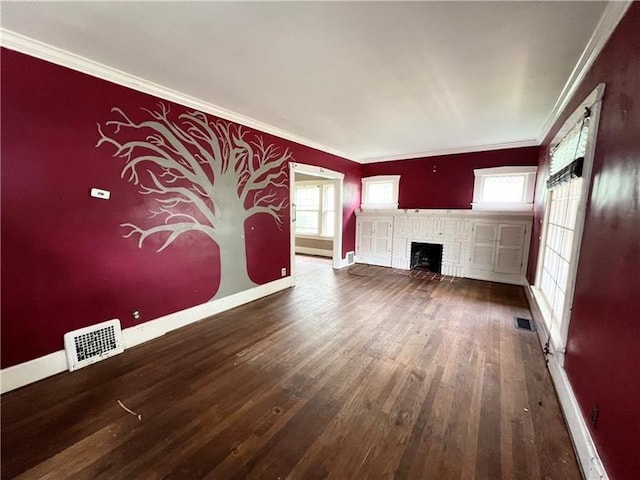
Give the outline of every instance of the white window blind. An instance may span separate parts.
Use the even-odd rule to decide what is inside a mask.
[[[551,151],[550,174],[552,175],[557,173],[579,157],[584,157],[586,149],[589,130],[589,117],[586,117],[572,128],[567,134]]]

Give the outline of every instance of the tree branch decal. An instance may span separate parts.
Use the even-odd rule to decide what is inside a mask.
[[[149,209],[149,226],[127,222],[120,225],[128,230],[124,238],[138,238],[138,247],[142,248],[149,238],[157,235],[162,243],[156,252],[162,252],[184,233],[197,232],[210,238],[220,248],[221,272],[221,284],[216,297],[239,291],[254,285],[247,275],[244,221],[254,214],[266,214],[271,216],[278,228],[283,229],[288,207],[288,162],[292,160],[291,152],[272,144],[267,144],[262,137],[241,126],[220,119],[212,120],[202,112],[192,111],[172,116],[168,105],[159,102],[154,110],[142,108],[144,118],[138,122],[118,107],[111,108],[114,118],[97,127],[99,136],[96,147],[107,145],[113,148],[112,156],[124,160],[120,177],[138,186],[140,195],[151,197],[156,206]]]

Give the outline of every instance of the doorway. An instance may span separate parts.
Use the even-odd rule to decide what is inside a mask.
[[[290,230],[291,274],[295,279],[295,261],[296,247],[301,253],[320,254],[331,257],[333,269],[342,268],[345,263],[342,258],[343,189],[344,174],[326,168],[291,162],[290,168],[291,226]],[[296,198],[296,192],[300,197],[299,202]]]

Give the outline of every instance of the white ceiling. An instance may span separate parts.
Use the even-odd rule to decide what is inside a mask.
[[[162,2],[2,3],[2,27],[254,119],[360,162],[465,150],[482,150],[498,146],[534,144],[603,12],[605,2],[461,2],[429,3],[416,2],[292,3],[166,3]]]

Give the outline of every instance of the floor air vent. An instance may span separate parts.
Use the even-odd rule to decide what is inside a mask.
[[[121,328],[119,320],[115,319],[69,332],[64,335],[64,341],[69,370],[73,371],[124,351],[123,345]]]
[[[353,251],[350,251],[346,253],[347,266],[348,265],[353,265],[355,262],[355,256]]]
[[[515,324],[516,328],[531,331],[535,331],[536,329],[533,320],[519,317],[514,317],[515,319]]]

